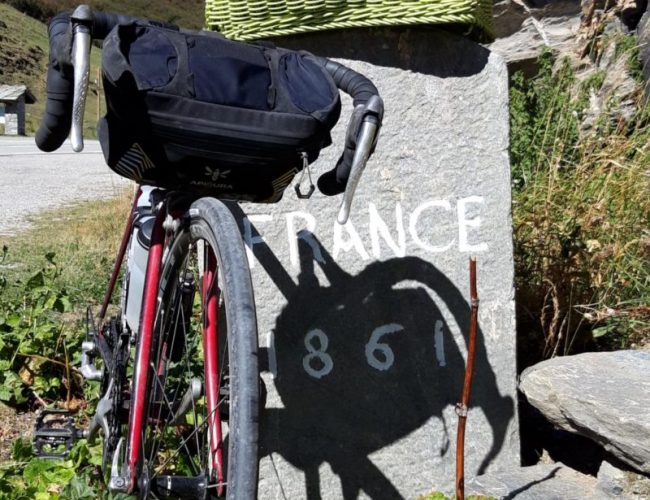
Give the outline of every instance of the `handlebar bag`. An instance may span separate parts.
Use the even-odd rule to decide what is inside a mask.
[[[106,162],[115,172],[136,182],[232,199],[260,202],[277,202],[295,174],[318,157],[320,150],[331,143],[330,132],[340,116],[340,96],[333,79],[310,53],[285,50],[268,45],[240,43],[228,40],[216,33],[186,31],[137,22],[114,27],[104,41],[101,63],[108,111],[98,124],[99,137]]]

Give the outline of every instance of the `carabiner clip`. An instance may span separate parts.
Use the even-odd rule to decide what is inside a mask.
[[[300,178],[299,178],[298,182],[294,187],[296,194],[299,199],[309,199],[313,194],[315,190],[315,186],[312,180],[311,172],[308,160],[307,152],[301,152],[301,156],[303,161],[303,166]],[[305,171],[307,171],[309,182],[309,188],[307,193],[302,193],[301,188],[302,183],[305,175]]]

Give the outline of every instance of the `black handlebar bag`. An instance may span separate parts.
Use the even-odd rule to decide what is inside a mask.
[[[330,131],[340,116],[340,97],[334,81],[313,55],[268,46],[233,42],[216,33],[181,31],[150,24],[135,23],[116,26],[104,41],[102,68],[108,111],[98,124],[99,137],[107,164],[118,174],[142,183],[225,198],[258,202],[277,202],[296,173],[317,158],[321,149],[331,144]]]

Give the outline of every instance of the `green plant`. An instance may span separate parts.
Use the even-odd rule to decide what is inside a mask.
[[[12,461],[0,464],[0,500],[94,500],[98,499],[109,500],[126,500],[132,498],[126,495],[110,495],[103,482],[99,470],[101,464],[101,444],[90,445],[84,440],[77,442],[66,460],[44,460],[34,456],[29,442],[20,438],[12,444]]]
[[[7,238],[0,255],[0,400],[16,405],[36,399],[42,406],[62,399],[71,410],[85,406],[80,375],[75,368],[79,363],[79,345],[85,333],[84,314],[86,304],[100,302],[108,279],[125,215],[128,211],[129,202],[126,194],[113,200],[87,203],[43,215],[42,220],[36,222],[33,228],[15,237]]]
[[[640,56],[639,49],[639,40],[637,35],[628,35],[626,36],[618,36],[616,40],[616,45],[615,56],[620,57],[622,56],[627,57],[628,73],[639,83],[643,83],[643,67]]]
[[[84,331],[81,319],[86,303],[100,300],[118,243],[124,218],[130,204],[127,195],[112,200],[87,203],[43,215],[30,230],[5,240],[0,257],[0,383],[0,399],[14,405],[31,401],[40,405],[63,401],[73,411],[93,406],[97,397],[98,383],[85,384],[86,395],[81,392],[81,379],[75,368],[79,365],[79,347]],[[44,461],[34,457],[29,442],[19,439],[13,443],[12,461],[0,463],[0,500],[30,499],[90,499],[125,500],[128,496],[108,494],[98,469],[101,453],[101,444],[90,446],[83,440],[75,445],[68,460],[58,462]],[[85,412],[78,412],[79,420],[86,418]]]
[[[73,309],[66,290],[52,285],[59,272],[53,252],[45,256],[46,266],[31,276],[27,281],[12,284],[19,290],[12,293],[5,293],[10,286],[5,276],[0,277],[0,367],[0,400],[16,404],[25,403],[31,396],[43,402],[64,398],[69,402],[78,391],[78,385],[71,363],[77,359],[70,359],[68,353],[79,337],[75,328],[66,321],[65,315]],[[8,251],[6,245],[3,249],[3,261]],[[10,300],[12,295],[20,300]]]
[[[647,181],[650,159],[648,152],[650,108],[639,103],[637,113],[626,121],[612,121],[609,113],[619,105],[613,98],[605,102],[602,116],[588,132],[580,128],[590,89],[598,90],[604,81],[603,74],[598,71],[581,84],[577,81],[568,62],[554,63],[551,54],[547,52],[541,55],[539,76],[527,82],[519,73],[513,77],[511,89],[511,155],[513,170],[513,218],[515,234],[515,256],[519,329],[528,335],[524,342],[530,350],[532,341],[539,341],[539,352],[522,361],[523,367],[541,357],[572,352],[594,342],[602,348],[628,347],[638,342],[650,342],[650,263],[647,257],[650,248],[650,234],[646,223],[650,220],[650,186]]]

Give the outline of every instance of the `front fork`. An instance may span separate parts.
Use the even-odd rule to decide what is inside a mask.
[[[202,302],[206,313],[204,317],[203,332],[204,364],[210,457],[210,471],[217,483],[217,493],[220,497],[224,493],[225,476],[223,468],[222,429],[219,407],[220,382],[219,377],[220,371],[218,353],[218,305],[219,301],[218,288],[218,268],[216,258],[212,250],[208,246],[205,258],[207,264],[203,276],[202,291]]]
[[[158,287],[164,246],[165,232],[163,225],[167,213],[164,207],[159,209],[156,215],[148,258],[146,275],[143,293],[143,301],[134,369],[126,452],[126,461],[120,472],[112,471],[109,488],[114,491],[132,492],[136,484],[136,475],[141,465],[142,438],[144,425],[152,341],[157,307]],[[121,451],[119,446],[117,452]]]

